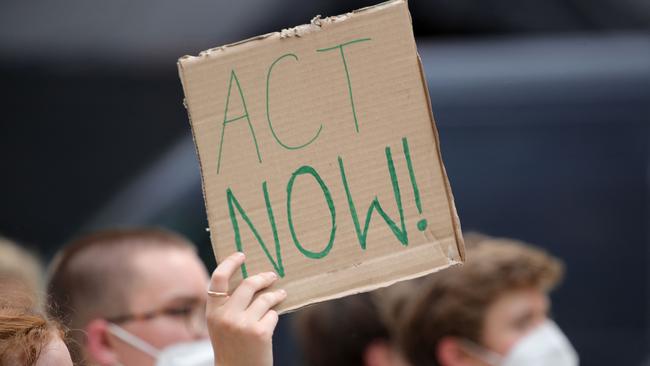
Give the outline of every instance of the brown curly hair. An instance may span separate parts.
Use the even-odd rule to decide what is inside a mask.
[[[0,301],[0,365],[21,365],[32,366],[37,362],[44,346],[57,336],[64,340],[65,333],[62,327],[57,323],[34,311],[28,297],[4,292]]]

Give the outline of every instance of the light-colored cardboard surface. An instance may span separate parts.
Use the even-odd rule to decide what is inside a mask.
[[[417,54],[407,2],[396,0],[328,19],[314,19],[310,24],[273,33],[181,58],[178,65],[201,167],[211,238],[218,262],[237,249],[247,254],[245,267],[231,283],[231,288],[241,281],[242,275],[274,270],[283,277],[273,286],[286,289],[289,297],[276,308],[282,313],[312,303],[385,286],[400,280],[421,276],[462,262],[464,252],[459,222],[442,161],[425,80]]]

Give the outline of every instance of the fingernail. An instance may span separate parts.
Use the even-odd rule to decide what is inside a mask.
[[[236,254],[238,258],[244,258],[245,256],[246,255],[242,252],[237,252]]]
[[[278,293],[283,296],[286,296],[287,295],[286,290],[282,289],[278,290]]]
[[[275,272],[268,272],[267,275],[274,279],[277,279],[278,276],[277,275]]]

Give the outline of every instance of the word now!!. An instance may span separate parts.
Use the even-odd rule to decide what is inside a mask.
[[[217,167],[217,174],[219,174],[221,165],[224,136],[227,125],[240,120],[246,119],[256,150],[259,163],[262,163],[259,147],[246,105],[245,97],[235,71],[234,68],[231,72],[225,104],[224,115],[219,148]],[[267,73],[266,86],[266,116],[269,127],[273,137],[278,144],[284,148],[290,150],[295,150],[303,148],[313,143],[319,136],[322,130],[323,126],[321,125],[313,137],[303,144],[295,145],[290,145],[283,142],[276,133],[274,129],[269,110],[270,100],[269,96],[270,86],[270,82],[273,69],[277,63],[286,58],[292,58],[298,62],[298,56],[292,53],[287,53],[276,59],[270,66]],[[360,38],[330,47],[315,50],[318,52],[325,52],[339,49],[346,77],[350,101],[356,132],[360,132],[355,108],[349,71],[345,56],[344,47],[356,43],[370,41],[370,38]],[[233,84],[233,80],[237,88],[243,108],[244,114],[234,117],[228,117],[228,112]]]
[[[287,199],[286,206],[289,231],[296,247],[304,256],[314,259],[322,258],[328,255],[334,243],[337,228],[336,221],[336,209],[329,188],[313,166],[304,165],[293,172],[287,184]],[[328,244],[320,251],[313,251],[305,248],[298,239],[293,222],[291,204],[293,188],[297,177],[303,175],[312,177],[318,184],[329,209],[331,220],[331,229]],[[408,246],[408,236],[399,184],[390,147],[386,147],[385,152],[388,170],[399,215],[399,225],[387,215],[376,196],[368,208],[362,229],[357,212],[357,206],[354,201],[346,176],[343,160],[339,155],[338,164],[342,183],[357,237],[361,248],[365,250],[369,228],[373,212],[377,211],[403,246]],[[264,241],[230,188],[226,189],[227,202],[237,250],[243,252],[241,234],[237,214],[238,213],[249,228],[277,273],[283,278],[285,274],[282,258],[280,243],[273,209],[269,195],[266,181],[263,181],[262,188],[269,222],[272,230],[275,247],[275,260],[271,254]],[[402,138],[403,150],[418,212],[422,215],[422,208],[419,191],[412,162],[407,138]],[[418,230],[423,231],[427,229],[427,219],[420,219],[417,224]],[[244,278],[248,277],[246,266],[242,264],[241,270]]]

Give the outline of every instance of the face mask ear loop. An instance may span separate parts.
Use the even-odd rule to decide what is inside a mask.
[[[136,336],[125,330],[121,327],[115,324],[110,323],[108,326],[109,331],[116,337],[128,344],[141,351],[153,357],[154,359],[158,357],[160,351],[148,343]]]
[[[464,338],[459,340],[463,350],[464,348],[467,352],[492,366],[497,366],[501,365],[503,361],[503,357],[497,353],[486,348],[468,339]]]

